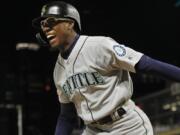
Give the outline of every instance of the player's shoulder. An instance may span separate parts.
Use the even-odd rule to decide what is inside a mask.
[[[95,46],[98,45],[99,46],[108,44],[112,42],[116,42],[112,37],[108,36],[86,36],[88,37],[86,41],[87,44],[91,46]]]
[[[113,38],[106,36],[88,36],[88,42],[93,42],[100,43],[105,42]]]

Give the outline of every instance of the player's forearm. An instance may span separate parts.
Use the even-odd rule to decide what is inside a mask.
[[[56,129],[55,131],[55,135],[71,135],[72,132],[76,122],[76,115],[75,110],[72,104],[70,103],[66,104],[61,104],[61,112],[57,121]]]
[[[135,67],[137,72],[139,71],[142,72],[154,73],[156,74],[164,77],[171,80],[180,82],[180,68],[170,64],[159,61],[151,58],[145,55],[140,59],[140,60]]]
[[[63,117],[64,116],[59,116],[58,121],[56,126],[55,135],[71,135],[72,132],[75,124],[76,123],[68,119]]]

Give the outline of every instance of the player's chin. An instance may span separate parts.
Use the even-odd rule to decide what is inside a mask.
[[[60,45],[58,44],[54,44],[50,43],[51,48],[56,48]]]
[[[49,41],[51,47],[54,48],[58,47],[60,43],[59,42],[58,40],[54,39],[53,39]]]

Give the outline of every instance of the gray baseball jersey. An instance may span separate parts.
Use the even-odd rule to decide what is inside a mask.
[[[133,86],[129,72],[135,72],[134,66],[139,60],[143,54],[125,46],[118,43],[114,40],[108,37],[96,36],[80,36],[68,59],[64,59],[59,55],[55,66],[54,75],[54,79],[57,90],[59,97],[60,102],[65,103],[73,102],[76,107],[78,115],[83,119],[85,123],[90,123],[103,117],[109,114],[118,106],[122,105],[131,98],[133,91]]]

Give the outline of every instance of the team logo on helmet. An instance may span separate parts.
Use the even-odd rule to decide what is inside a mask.
[[[113,48],[117,55],[120,56],[121,56],[121,57],[126,55],[126,51],[124,47],[121,45],[114,45]]]
[[[48,6],[44,5],[42,8],[41,12],[41,16],[44,15],[45,11],[46,13],[46,7]]]

